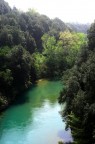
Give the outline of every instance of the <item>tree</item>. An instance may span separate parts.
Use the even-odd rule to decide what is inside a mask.
[[[0,0],[0,14],[5,14],[11,11],[11,9],[8,4],[8,3],[3,0]]]
[[[90,37],[91,33],[89,33],[88,36],[89,39],[88,42],[89,45],[84,47],[84,50],[82,50],[80,55],[77,60],[77,62],[74,66],[70,71],[65,72],[64,79],[66,80],[65,82],[65,86],[62,92],[60,93],[59,102],[62,103],[66,102],[66,106],[64,112],[63,111],[63,116],[65,116],[65,119],[67,123],[67,127],[70,126],[74,140],[74,143],[80,144],[80,143],[84,144],[88,144],[91,143],[91,144],[95,143],[95,101],[95,60],[94,41],[94,36]],[[94,30],[95,25],[93,23],[93,27],[91,25],[91,32],[93,28],[93,33],[94,33],[95,28]]]

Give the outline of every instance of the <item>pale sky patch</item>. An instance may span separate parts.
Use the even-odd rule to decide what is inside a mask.
[[[12,8],[14,6],[21,10],[26,11],[30,8],[33,9],[33,8],[39,12],[40,14],[44,14],[51,18],[53,18],[57,17],[64,21],[65,22],[75,22],[86,23],[90,23],[94,21],[95,17],[95,0],[4,0],[7,1]]]

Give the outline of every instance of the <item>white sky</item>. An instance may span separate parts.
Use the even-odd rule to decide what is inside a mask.
[[[27,11],[30,7],[31,9],[33,8],[37,10],[40,14],[44,14],[51,18],[53,18],[57,17],[64,21],[65,22],[75,22],[86,23],[90,23],[94,21],[95,17],[95,0],[4,0],[8,2],[11,7],[16,6],[16,8],[21,9],[19,10]]]

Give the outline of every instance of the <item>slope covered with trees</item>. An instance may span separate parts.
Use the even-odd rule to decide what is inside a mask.
[[[76,33],[74,32],[63,22],[60,19],[56,18],[52,20],[47,17],[48,16],[42,15],[41,15],[33,10],[30,9],[28,12],[22,12],[15,8],[11,9],[8,4],[3,0],[1,0],[0,3],[0,110],[5,108],[19,93],[27,88],[32,84],[39,78],[57,78],[61,76],[63,72],[64,71],[69,68],[71,68],[76,60],[77,56],[80,52],[81,47],[86,43],[86,38],[85,34],[81,33]]]
[[[67,123],[67,128],[70,126],[72,133],[72,135],[74,139],[74,143],[77,144],[94,144],[95,142],[95,23],[93,23],[90,28],[88,32],[88,45],[84,46],[80,54],[80,56],[78,56],[77,60],[74,66],[71,70],[67,70],[64,74],[63,80],[65,84],[65,85],[62,92],[61,93],[59,98],[59,102],[62,103],[66,102],[66,106],[64,111],[62,112],[62,116],[66,118],[65,119]]]
[[[87,34],[88,29],[90,28],[90,24],[89,23],[85,24],[73,23],[67,23],[67,26],[72,30],[76,32],[81,32]]]
[[[66,103],[65,110],[61,113],[67,124],[67,128],[70,127],[75,144],[95,144],[95,23],[92,24],[88,32],[88,35],[85,35],[89,26],[90,25],[70,24],[66,24],[57,18],[52,20],[47,17],[36,12],[30,9],[28,12],[24,13],[15,8],[11,9],[8,4],[3,0],[1,0],[0,3],[0,111],[10,104],[19,93],[26,89],[38,79],[41,78],[59,78],[63,76],[64,87],[62,92],[60,94],[59,101],[61,104]]]

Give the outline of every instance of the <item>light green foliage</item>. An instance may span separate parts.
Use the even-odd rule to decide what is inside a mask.
[[[54,49],[55,49],[55,45],[56,45],[56,40],[54,36],[49,36],[48,34],[45,34],[43,35],[42,40],[43,41],[44,53],[47,54],[49,53],[50,54],[51,52],[53,52]],[[49,52],[50,52],[50,53]]]
[[[63,32],[62,33],[61,31],[60,36],[59,38],[62,43],[64,50],[65,54],[67,55],[66,59],[68,64],[69,64],[70,67],[74,65],[76,59],[79,53],[81,48],[86,44],[86,35],[82,33],[78,33],[67,31]]]
[[[37,75],[37,78],[40,78],[45,77],[47,69],[45,63],[45,59],[44,55],[41,54],[37,52],[38,53],[35,53],[33,54],[34,62],[35,71]]]
[[[46,60],[47,71],[48,75],[52,77],[53,76],[61,76],[59,75],[63,73],[62,72],[68,68],[69,68],[74,65],[75,62],[78,54],[79,54],[80,51],[82,46],[86,43],[85,40],[85,35],[80,33],[75,33],[68,31],[64,31],[66,32],[61,32],[60,35],[59,40],[56,40],[54,36],[49,36],[48,34],[44,34],[42,38],[43,46],[44,47],[43,54],[45,56]]]
[[[42,37],[44,49],[43,52],[43,56],[44,54],[46,61],[45,59],[45,63],[47,68],[47,76],[53,77],[58,75],[59,74],[58,71],[59,69],[60,71],[59,66],[59,62],[58,64],[59,58],[58,58],[60,51],[60,49],[54,36],[50,36],[46,34]]]

